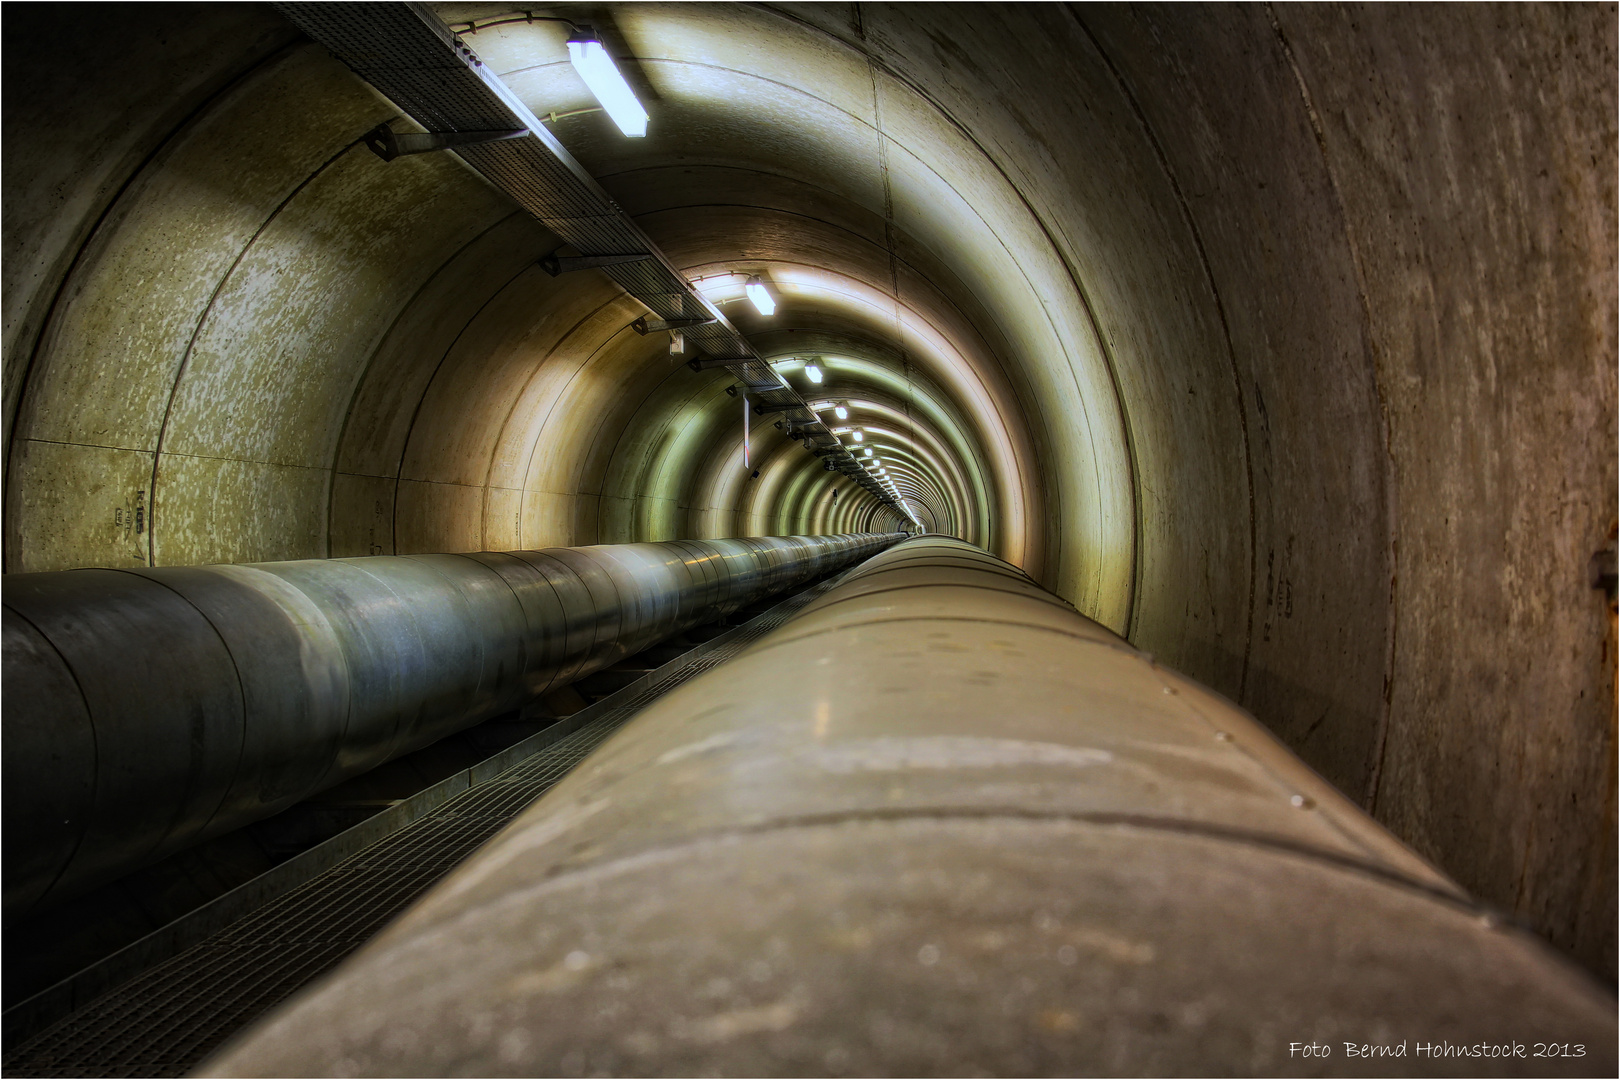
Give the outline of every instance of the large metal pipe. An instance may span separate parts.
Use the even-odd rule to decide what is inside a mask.
[[[1615,1000],[1543,945],[1487,912],[1323,781],[1238,708],[1139,652],[999,560],[960,542],[928,536],[889,549],[738,659],[662,698],[351,960],[204,1066],[203,1075],[577,1075],[1578,1074],[1615,1074]],[[1347,1056],[1346,1043],[1399,1058]]]
[[[66,898],[201,840],[251,822],[392,758],[494,716],[688,628],[869,555],[899,538],[869,534],[673,542],[494,553],[394,556],[219,566],[81,570],[8,576],[4,582],[5,911],[8,917]]]

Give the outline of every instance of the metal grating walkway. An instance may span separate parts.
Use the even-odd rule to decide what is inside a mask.
[[[364,944],[415,899],[538,798],[647,704],[692,678],[722,664],[791,617],[845,576],[841,573],[782,602],[728,634],[661,667],[641,686],[628,687],[590,707],[601,712],[584,726],[490,780],[447,801],[438,808],[92,1002],[4,1054],[3,1071],[7,1077],[147,1077],[183,1075],[234,1034]]]

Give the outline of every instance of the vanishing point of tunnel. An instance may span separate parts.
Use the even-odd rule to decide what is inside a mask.
[[[499,3],[11,3],[3,18],[5,1072],[9,1075],[1614,1075],[1616,1057],[1617,14],[1615,4]]]

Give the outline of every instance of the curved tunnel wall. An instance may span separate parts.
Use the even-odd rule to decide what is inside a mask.
[[[802,393],[873,402],[870,424],[897,432],[894,474],[930,523],[987,546],[1132,642],[1243,703],[1337,785],[1475,892],[1521,914],[1594,967],[1613,972],[1614,673],[1611,617],[1585,568],[1615,524],[1615,17],[1609,9],[1154,8],[646,5],[590,9],[655,117],[648,139],[624,140],[592,113],[556,121],[557,137],[771,358],[823,355],[832,376],[823,392],[783,367]],[[627,325],[641,309],[594,274],[548,278],[533,262],[557,244],[449,154],[380,162],[356,140],[397,112],[264,6],[145,6],[76,25],[59,55],[8,54],[6,136],[6,570],[11,571],[528,547],[863,527],[871,506],[759,417],[752,428],[757,480],[740,468],[740,418],[723,372],[697,375]],[[563,61],[557,24],[509,24],[468,35],[488,62],[540,114],[590,104]],[[735,302],[746,273],[769,279],[782,304],[768,321]],[[437,5],[449,23],[507,15],[500,4]]]

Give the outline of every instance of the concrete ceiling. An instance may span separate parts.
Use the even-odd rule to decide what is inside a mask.
[[[812,387],[794,362],[780,370],[810,400],[844,400],[920,519],[1013,561],[1089,615],[1249,708],[1327,777],[1476,892],[1519,913],[1595,969],[1614,971],[1613,615],[1585,568],[1615,528],[1615,17],[1611,8],[588,4],[555,7],[600,28],[653,116],[646,139],[624,139],[599,112],[558,118],[553,132],[769,359],[822,355],[828,382]],[[206,5],[8,6],[5,138],[6,570],[98,565],[182,564],[892,528],[895,518],[756,416],[742,466],[742,411],[724,371],[697,374],[629,325],[643,310],[597,273],[548,277],[535,262],[559,243],[449,154],[380,161],[358,140],[398,112],[264,5]],[[593,104],[566,61],[562,24],[510,22],[465,37],[538,115]],[[24,6],[35,23],[75,22],[60,48],[36,57],[17,25]],[[504,4],[437,4],[449,24],[510,16]],[[750,274],[769,281],[780,307],[764,319],[740,299]]]

